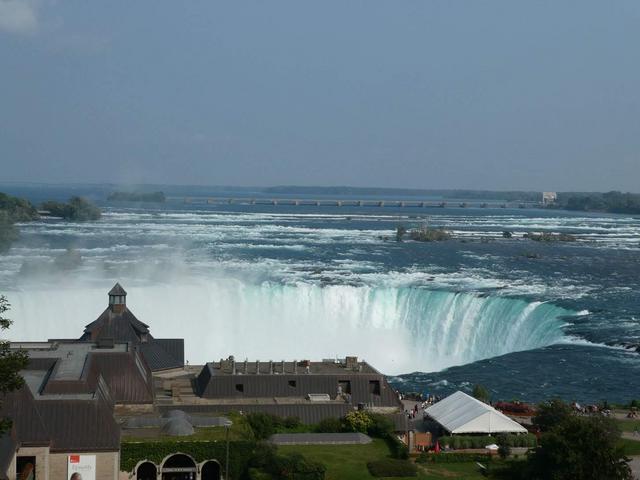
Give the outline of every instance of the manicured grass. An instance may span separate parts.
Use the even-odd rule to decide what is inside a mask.
[[[623,431],[628,432],[632,432],[636,430],[636,429],[640,431],[640,420],[630,419],[616,419],[615,421],[619,428]]]
[[[471,480],[482,479],[486,478],[479,472],[478,466],[474,463],[449,463],[451,464],[429,465],[422,471],[426,471],[418,478],[425,479],[450,479]]]
[[[338,445],[334,446],[322,445],[284,446],[278,448],[279,453],[290,453],[297,452],[312,460],[319,461],[327,467],[326,480],[350,480],[373,479],[366,466],[367,462],[389,456],[390,452],[385,442],[380,439],[374,439],[372,443],[367,445]],[[484,478],[479,472],[474,462],[467,463],[420,466],[418,477],[393,477],[397,480],[465,479],[472,480]]]
[[[633,440],[624,438],[619,440],[619,444],[623,446],[625,455],[629,456],[633,456],[640,455],[640,441]]]

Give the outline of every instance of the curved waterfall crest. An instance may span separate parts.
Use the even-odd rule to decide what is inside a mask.
[[[504,296],[430,289],[416,286],[330,285],[302,282],[286,284],[272,281],[254,283],[238,278],[210,278],[189,282],[143,286],[127,285],[130,307],[141,320],[149,324],[155,336],[185,338],[187,359],[192,363],[201,363],[230,354],[259,359],[306,358],[316,359],[354,354],[366,359],[383,372],[391,374],[419,371],[434,371],[512,352],[542,347],[564,340],[564,317],[575,314],[554,304]],[[11,331],[12,339],[35,340],[65,336],[72,338],[80,336],[83,327],[97,317],[106,298],[103,291],[86,288],[49,291],[14,292],[11,296],[15,326]],[[44,305],[50,311],[64,312],[64,319],[42,325]]]

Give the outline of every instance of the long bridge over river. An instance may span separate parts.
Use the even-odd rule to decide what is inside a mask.
[[[182,198],[185,204],[242,205],[298,206],[325,207],[364,207],[427,208],[512,208],[534,208],[542,206],[540,202],[503,202],[491,201],[487,202],[479,201],[457,201],[451,202],[443,201],[401,200],[395,199],[391,200],[353,199],[312,199],[278,198],[212,197],[202,197],[195,196]]]

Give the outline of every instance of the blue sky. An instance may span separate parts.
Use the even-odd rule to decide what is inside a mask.
[[[5,181],[170,183],[183,184],[270,185],[278,184],[556,190],[640,190],[640,1],[566,1],[300,1],[158,1],[0,0],[0,180]]]

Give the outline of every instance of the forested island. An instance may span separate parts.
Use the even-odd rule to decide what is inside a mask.
[[[18,230],[14,224],[18,222],[24,222],[38,219],[39,215],[37,210],[29,201],[8,195],[0,192],[0,252],[6,251],[18,237]]]
[[[78,221],[83,221],[98,220],[101,216],[101,210],[86,199],[80,197],[74,196],[66,203],[51,201],[44,202],[41,206],[42,210],[55,217],[60,217],[67,220]]]
[[[111,193],[107,198],[108,201],[116,201],[139,202],[150,202],[163,203],[167,200],[165,194],[161,191],[144,193],[142,192],[131,192],[117,191]]]

